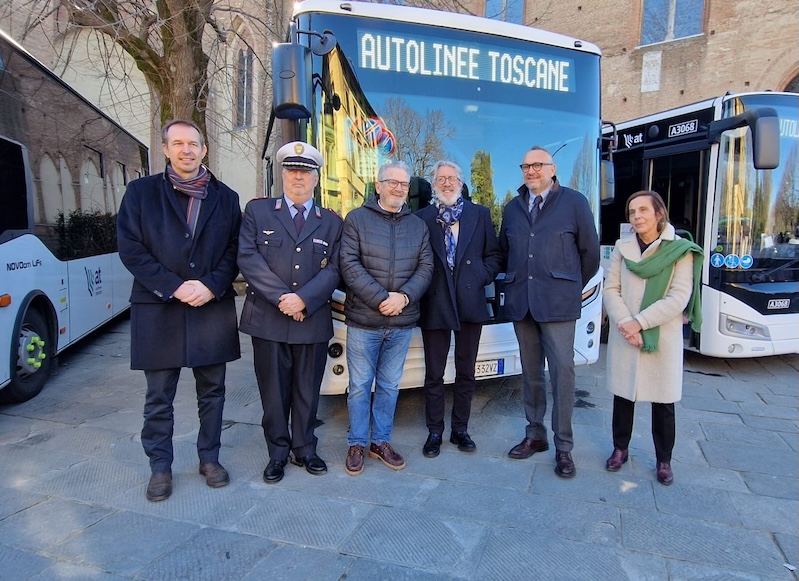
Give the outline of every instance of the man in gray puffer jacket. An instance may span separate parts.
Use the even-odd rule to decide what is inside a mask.
[[[405,467],[405,460],[390,445],[398,388],[413,330],[420,315],[419,302],[431,281],[433,269],[433,259],[427,226],[420,218],[411,213],[406,203],[410,184],[410,171],[405,163],[397,161],[384,164],[379,169],[375,195],[362,206],[346,215],[340,246],[340,271],[347,288],[345,307],[347,327],[347,362],[349,370],[348,408],[350,420],[349,448],[344,467],[349,475],[356,476],[363,472],[365,448],[369,445],[368,456],[380,460],[391,469],[399,470]],[[371,401],[372,385],[376,383],[373,406]]]

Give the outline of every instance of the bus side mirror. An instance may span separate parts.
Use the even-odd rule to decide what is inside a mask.
[[[613,203],[615,198],[615,173],[614,166],[612,161],[602,160],[600,166],[600,177],[601,181],[600,186],[600,201],[601,205],[609,205]]]
[[[775,116],[764,116],[756,118],[752,128],[753,144],[753,163],[755,168],[759,170],[766,170],[775,169],[779,166],[780,160],[780,137],[779,118]]]
[[[274,46],[273,51],[273,109],[275,117],[279,119],[307,119],[311,118],[312,85],[306,72],[311,66],[311,51],[305,46],[294,43],[282,43]]]

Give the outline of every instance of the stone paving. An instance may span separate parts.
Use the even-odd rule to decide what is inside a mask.
[[[407,469],[396,473],[370,458],[361,477],[349,477],[343,470],[347,425],[346,397],[322,397],[319,413],[319,455],[329,463],[329,473],[318,478],[289,463],[284,480],[275,486],[261,481],[267,457],[260,424],[261,408],[253,372],[249,337],[242,337],[244,358],[230,365],[221,460],[233,477],[229,487],[210,490],[198,474],[195,447],[197,416],[191,374],[184,371],[176,402],[174,494],[167,502],[148,503],[143,494],[150,473],[139,440],[144,389],[143,374],[128,369],[129,322],[123,318],[59,357],[58,373],[36,399],[0,410],[0,579],[209,579],[365,580],[384,579],[645,579],[792,580],[799,558],[799,355],[751,360],[714,360],[687,353],[684,398],[677,408],[678,434],[674,457],[675,485],[664,488],[655,479],[648,405],[639,405],[630,460],[618,474],[605,471],[604,462],[612,449],[610,430],[611,397],[604,388],[604,357],[594,366],[578,368],[578,400],[574,415],[577,477],[565,481],[554,475],[554,449],[520,462],[505,455],[525,433],[520,378],[479,382],[469,429],[479,449],[467,455],[445,440],[440,457],[425,459],[420,450],[426,437],[421,390],[403,391],[399,398],[393,444],[406,456]]]

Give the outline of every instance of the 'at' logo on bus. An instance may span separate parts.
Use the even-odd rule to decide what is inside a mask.
[[[101,269],[98,268],[96,271],[88,268],[84,268],[86,276],[87,282],[87,286],[90,296],[98,295],[102,292],[102,288]]]

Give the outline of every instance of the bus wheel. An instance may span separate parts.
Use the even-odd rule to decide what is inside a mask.
[[[51,367],[53,347],[51,343],[51,333],[45,317],[37,308],[30,307],[27,311],[20,327],[17,342],[17,349],[12,355],[11,367],[12,371],[10,384],[0,391],[0,403],[15,403],[27,401],[39,393],[42,389],[49,376]]]

